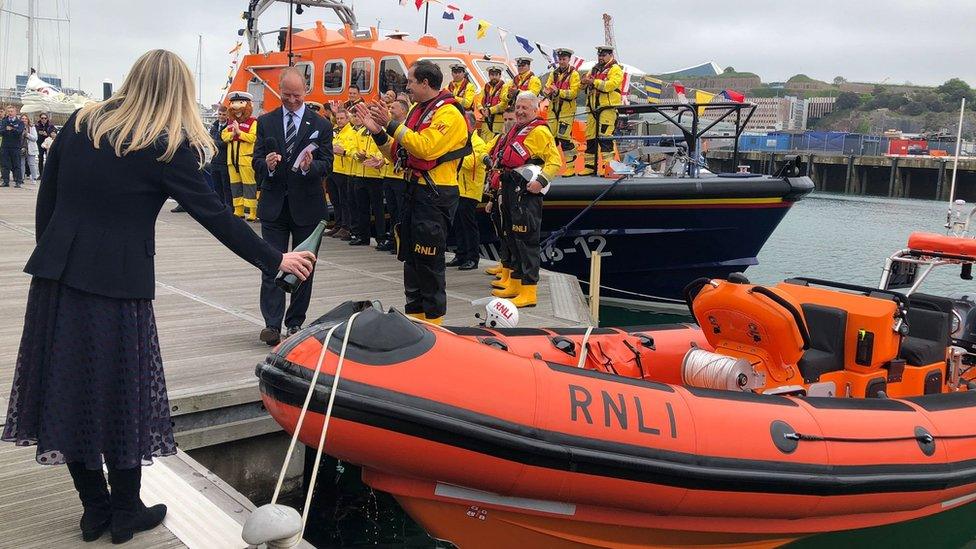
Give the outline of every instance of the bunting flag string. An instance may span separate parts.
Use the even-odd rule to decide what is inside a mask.
[[[223,94],[230,86],[237,71],[238,66],[243,49],[242,50],[243,43],[239,41],[235,45],[228,53],[233,56],[229,67],[228,76],[224,85],[221,90]]]
[[[505,53],[505,59],[512,59],[508,48],[506,39],[507,39],[508,32],[500,27],[496,27],[500,40],[503,49]]]
[[[465,22],[472,20],[473,16],[465,13],[462,17],[461,22],[458,27],[457,40],[458,44],[465,44],[466,40],[464,33],[464,26]]]
[[[526,38],[516,35],[515,36],[516,42],[520,44],[526,52],[526,53],[531,54],[535,49]]]
[[[443,19],[450,20],[455,20],[455,13],[459,12],[459,8],[452,4],[445,4],[444,10],[442,16]]]
[[[477,39],[482,39],[486,36],[488,28],[492,25],[483,19],[478,20],[478,25],[476,35]]]

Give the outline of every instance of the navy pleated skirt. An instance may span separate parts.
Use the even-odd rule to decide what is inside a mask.
[[[153,457],[171,455],[176,452],[152,302],[146,299],[117,299],[84,292],[52,280],[33,278],[30,287],[24,326],[2,439],[20,445],[37,445],[36,460],[43,465],[82,461],[88,469],[101,469],[103,462],[114,468],[131,468],[150,463]]]

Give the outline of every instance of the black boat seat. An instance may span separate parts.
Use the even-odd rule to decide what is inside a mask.
[[[847,311],[833,307],[807,303],[802,305],[803,313],[810,336],[810,347],[804,352],[797,365],[806,383],[816,382],[822,374],[844,369],[845,335],[847,324]]]
[[[903,338],[901,344],[900,356],[911,366],[923,366],[945,360],[947,347],[949,343],[950,315],[942,310],[931,310],[910,304],[907,318],[909,329],[909,335]]]

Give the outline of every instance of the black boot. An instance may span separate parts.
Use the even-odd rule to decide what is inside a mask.
[[[110,497],[104,476],[101,470],[90,470],[85,468],[84,464],[77,462],[67,463],[68,468],[84,509],[80,524],[83,541],[88,542],[97,540],[109,527],[112,515]]]
[[[129,469],[109,469],[109,483],[111,487],[111,497],[112,519],[111,526],[112,544],[119,544],[129,541],[135,533],[150,530],[161,524],[165,516],[167,509],[165,505],[160,504],[147,508],[140,499],[141,475],[141,466]]]

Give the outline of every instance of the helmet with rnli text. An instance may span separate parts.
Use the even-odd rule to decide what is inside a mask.
[[[518,308],[509,300],[501,298],[492,298],[486,305],[485,326],[489,328],[512,328],[517,327],[519,318]]]

